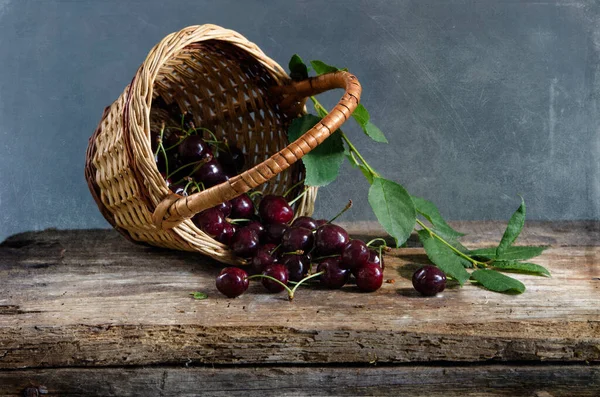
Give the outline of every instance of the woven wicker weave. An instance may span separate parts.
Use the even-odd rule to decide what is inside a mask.
[[[173,249],[200,252],[224,263],[243,264],[228,248],[199,230],[190,220],[194,214],[254,189],[267,193],[282,194],[303,179],[303,169],[299,159],[325,139],[349,117],[360,99],[361,88],[355,77],[348,72],[337,72],[293,83],[284,70],[252,43],[236,32],[213,25],[189,26],[166,37],[152,49],[130,84],[113,104],[106,108],[99,125],[89,142],[85,172],[89,187],[103,215],[119,231],[130,240]],[[187,197],[179,196],[170,191],[157,168],[151,148],[151,131],[156,131],[163,116],[159,110],[151,108],[152,99],[158,96],[193,113],[194,124],[212,130],[217,136],[225,137],[242,149],[251,168],[226,182]],[[306,97],[335,88],[344,88],[346,93],[330,114],[298,140],[288,145],[286,132],[290,121],[304,112]],[[311,188],[295,205],[296,216],[311,215],[318,189]],[[297,195],[305,188],[300,185],[291,195]]]

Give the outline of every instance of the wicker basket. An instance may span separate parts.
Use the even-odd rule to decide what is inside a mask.
[[[265,193],[281,194],[302,180],[304,171],[299,159],[323,141],[349,117],[360,99],[361,87],[355,77],[347,72],[337,72],[294,83],[281,67],[240,34],[214,25],[189,26],[166,37],[152,49],[129,85],[115,102],[106,108],[98,127],[90,139],[87,153],[85,174],[91,192],[103,215],[114,228],[133,241],[179,250],[196,251],[228,264],[244,264],[228,248],[201,231],[189,220],[194,214],[256,188]],[[160,113],[151,108],[152,99],[160,95],[169,103],[176,102],[181,109],[190,109],[196,125],[210,129],[218,136],[225,137],[243,150],[250,168],[226,182],[186,197],[171,192],[158,170],[151,148],[151,132],[159,125]],[[286,131],[290,121],[303,113],[306,97],[335,88],[345,88],[345,94],[329,115],[295,142],[288,144]],[[295,206],[296,216],[311,215],[318,189],[310,188],[308,192]],[[302,185],[291,194],[296,195],[303,190]]]

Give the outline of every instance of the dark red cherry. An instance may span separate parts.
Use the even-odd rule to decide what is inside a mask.
[[[276,245],[268,244],[259,248],[255,254],[252,258],[250,262],[250,267],[253,274],[259,274],[263,272],[266,267],[275,263],[276,263],[276,259],[272,251]]]
[[[419,269],[413,274],[412,281],[414,288],[423,295],[428,296],[433,296],[445,289],[446,283],[446,276],[440,269],[434,266],[428,265]]]
[[[283,196],[268,195],[263,197],[259,205],[259,214],[264,223],[286,223],[292,220],[294,216],[294,211]]]
[[[232,218],[237,219],[248,219],[254,216],[255,210],[254,204],[250,197],[246,193],[234,198],[235,199],[230,200],[232,207],[231,214]]]
[[[211,187],[224,182],[230,178],[225,174],[221,166],[215,158],[200,167],[194,174],[195,178],[203,183],[206,188]]]
[[[283,235],[288,228],[288,225],[281,223],[273,223],[265,226],[265,232],[263,236],[264,243],[271,243],[277,245],[281,243]]]
[[[245,163],[245,159],[244,154],[241,149],[236,146],[229,144],[229,151],[226,150],[219,152],[218,157],[219,162],[222,164],[223,168],[228,176],[232,177],[238,174],[243,170]]]
[[[302,250],[307,253],[313,248],[314,244],[314,237],[312,231],[309,229],[301,227],[291,227],[286,230],[283,234],[281,242],[283,251],[286,252],[291,252],[293,251]]]
[[[193,223],[200,229],[212,237],[220,235],[223,231],[226,222],[222,212],[215,208],[210,208],[200,213],[195,215],[192,219]]]
[[[236,226],[226,222],[223,227],[223,229],[222,233],[215,237],[216,240],[226,245],[230,245],[232,241],[233,237],[236,232]]]
[[[320,227],[328,223],[329,221],[325,219],[320,219],[315,221],[318,228],[319,227]]]
[[[288,269],[288,274],[289,280],[297,282],[303,279],[307,274],[310,268],[310,255],[284,255],[283,265]]]
[[[232,208],[232,204],[228,201],[221,203],[214,207],[212,208],[217,208],[225,217],[229,217],[231,213]]]
[[[260,238],[262,238],[265,232],[265,227],[258,221],[252,221],[247,224],[244,228],[250,229],[255,231],[259,237]]]
[[[330,255],[341,254],[346,244],[349,240],[348,234],[342,227],[332,224],[327,224],[318,228],[315,237],[315,246],[319,257],[320,256],[326,256]]]
[[[383,256],[380,256],[378,252],[376,250],[370,249],[369,252],[369,257],[368,262],[370,263],[374,263],[378,265],[383,269],[385,269],[385,265]]]
[[[249,285],[248,274],[242,269],[235,267],[227,267],[222,270],[216,280],[216,287],[220,292],[230,298],[234,298],[242,294],[247,290]]]
[[[359,268],[368,262],[369,256],[369,250],[365,243],[359,240],[350,240],[344,247],[342,253],[342,266],[352,271]]]
[[[278,280],[283,284],[287,285],[288,281],[288,272],[285,266],[278,264],[272,264],[274,265],[267,266],[262,273],[263,274],[274,278]],[[272,280],[265,278],[261,278],[261,282],[266,289],[271,292],[276,293],[283,291],[285,288],[280,284]]]
[[[237,230],[233,237],[231,241],[230,247],[237,256],[244,258],[249,258],[255,255],[259,247],[259,238],[255,231],[250,229],[242,228]]]
[[[348,282],[350,275],[350,271],[346,269],[341,267],[341,260],[338,256],[333,258],[328,258],[324,260],[319,264],[317,268],[317,272],[325,271],[325,273],[320,276],[320,281],[321,285],[327,288],[332,289],[338,289],[342,287]]]
[[[372,263],[367,263],[358,269],[356,273],[356,283],[358,287],[361,291],[367,292],[371,292],[375,291],[380,288],[383,282],[383,271],[379,265]]]
[[[203,140],[201,136],[197,135],[191,135],[186,138],[177,146],[177,150],[179,157],[184,164],[195,162],[206,159],[212,156],[212,151],[207,143]]]
[[[294,220],[291,226],[294,227],[301,227],[306,228],[310,230],[316,229],[317,228],[317,224],[315,220],[311,217],[305,216],[301,217],[299,217]]]

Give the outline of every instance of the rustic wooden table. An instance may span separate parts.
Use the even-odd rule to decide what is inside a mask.
[[[292,304],[282,295],[265,294],[256,282],[239,298],[229,300],[217,293],[214,282],[221,265],[194,254],[172,252],[130,244],[115,232],[106,230],[48,231],[15,235],[0,245],[0,395],[32,395],[181,396],[205,394],[219,396],[368,395],[463,396],[600,396],[600,224],[596,222],[529,222],[519,243],[552,246],[535,261],[551,270],[553,278],[517,275],[529,288],[523,295],[507,295],[489,292],[474,285],[448,289],[435,298],[422,298],[413,291],[409,278],[417,263],[427,262],[422,248],[395,249],[386,259],[386,279],[396,279],[373,294],[362,294],[350,285],[336,292],[311,287],[301,290]],[[461,222],[453,225],[469,234],[464,243],[472,247],[490,246],[501,238],[504,223]],[[349,226],[365,235],[374,234],[369,224]],[[199,301],[189,296],[192,291],[205,291],[210,298]]]

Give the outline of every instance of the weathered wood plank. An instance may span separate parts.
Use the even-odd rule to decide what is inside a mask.
[[[386,277],[396,281],[371,294],[361,294],[351,285],[337,292],[306,287],[291,304],[282,295],[264,294],[260,285],[253,285],[245,295],[232,301],[220,296],[213,283],[221,265],[194,254],[170,252],[131,244],[113,231],[49,231],[17,235],[0,245],[0,277],[3,293],[0,299],[0,368],[131,365],[194,363],[218,364],[385,363],[448,361],[475,362],[515,360],[538,361],[600,361],[600,309],[597,304],[600,297],[600,247],[595,239],[593,245],[576,245],[577,237],[597,234],[597,223],[540,224],[523,232],[523,240],[530,244],[553,244],[536,262],[550,268],[553,278],[517,275],[528,287],[527,293],[515,296],[492,293],[473,285],[448,289],[436,298],[421,298],[411,289],[410,276],[417,263],[426,263],[426,257],[420,247],[395,250],[386,257]],[[474,246],[486,245],[492,236],[484,233],[490,224],[465,223],[462,228],[473,235]],[[188,293],[199,290],[209,293],[209,299],[200,302],[192,299]],[[500,237],[502,232],[499,226],[493,237]]]
[[[311,367],[205,368],[200,367],[180,368],[101,368],[91,369],[71,368],[47,370],[24,370],[0,372],[0,396],[21,396],[25,388],[43,386],[50,396],[179,396],[183,397],[200,395],[217,397],[254,396],[305,396],[309,395],[326,396],[393,396],[408,395],[417,397],[490,396],[572,397],[583,396],[596,397],[600,388],[600,366],[519,366],[485,365],[461,367],[357,367],[353,368]]]

